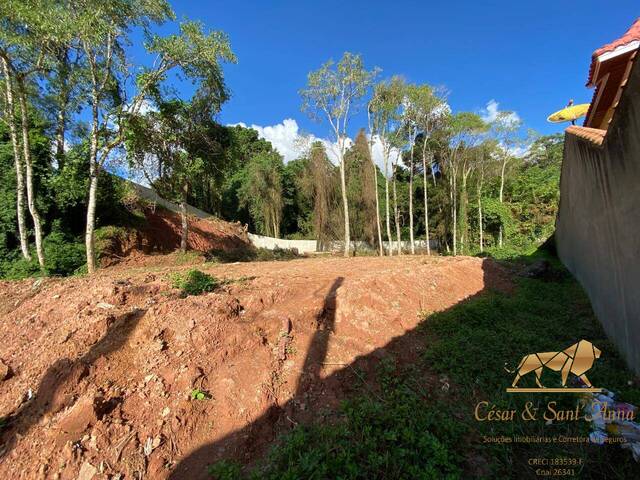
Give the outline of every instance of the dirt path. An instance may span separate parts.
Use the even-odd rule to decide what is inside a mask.
[[[421,343],[411,334],[420,321],[420,312],[441,311],[487,288],[508,287],[508,275],[491,261],[472,258],[413,257],[369,258],[325,258],[277,262],[202,266],[207,273],[234,281],[214,293],[181,299],[167,278],[175,267],[105,269],[94,277],[0,283],[0,358],[10,369],[9,377],[0,383],[0,416],[11,416],[2,433],[0,478],[78,478],[105,479],[120,472],[127,478],[200,478],[206,464],[226,455],[249,461],[281,431],[328,414],[351,390],[349,371],[374,365],[389,353],[409,361],[420,353]],[[208,400],[193,400],[189,395],[194,388],[208,393]]]

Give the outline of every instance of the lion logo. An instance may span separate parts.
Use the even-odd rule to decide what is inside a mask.
[[[535,372],[537,385],[541,388],[547,388],[541,384],[540,379],[542,372],[545,367],[555,371],[561,371],[562,381],[562,386],[566,388],[566,383],[570,372],[582,380],[589,387],[593,386],[586,376],[586,372],[591,369],[596,359],[600,357],[601,351],[590,342],[586,340],[581,340],[561,352],[548,352],[527,354],[523,357],[516,370],[516,376],[512,384],[512,388],[516,388],[519,381],[523,376],[531,372]],[[505,368],[509,373],[514,373],[514,371],[510,371]]]

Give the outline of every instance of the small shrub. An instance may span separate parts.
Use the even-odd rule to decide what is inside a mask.
[[[172,280],[172,286],[181,290],[184,296],[193,295],[199,295],[205,292],[211,292],[221,285],[221,283],[218,279],[196,269],[192,269],[185,274],[178,273],[173,275]]]
[[[248,262],[256,260],[256,251],[252,248],[247,247],[245,248],[238,248],[230,250],[218,249],[209,250],[205,256],[206,260],[209,261],[223,263]]]
[[[72,274],[85,263],[85,246],[81,243],[68,238],[62,232],[53,232],[44,240],[45,264],[45,268],[48,274],[55,275],[67,276]]]
[[[264,248],[238,248],[240,249],[229,250],[217,249],[209,251],[206,255],[207,261],[211,261],[223,263],[245,262],[258,261],[284,261],[294,259],[300,256],[297,249],[288,249],[276,248],[272,250]]]
[[[241,478],[241,469],[240,465],[234,462],[224,460],[208,467],[208,473],[213,479],[218,480],[236,480]]]
[[[211,398],[211,395],[207,392],[203,390],[199,389],[193,389],[190,395],[192,400],[206,400]]]
[[[4,262],[2,262],[2,277],[11,280],[17,280],[35,276],[42,275],[42,271],[39,267],[35,254],[32,254],[31,260],[27,260],[19,256],[19,252],[13,252],[14,254]]]
[[[299,257],[297,249],[282,249],[277,247],[272,250],[261,248],[257,249],[257,261],[282,261],[294,259]]]

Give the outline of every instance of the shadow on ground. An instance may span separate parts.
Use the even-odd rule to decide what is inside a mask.
[[[363,386],[372,398],[378,397],[376,381],[365,380],[375,376],[375,371],[385,359],[392,358],[401,365],[408,366],[418,362],[425,342],[425,335],[420,326],[393,340],[381,348],[360,357],[352,364],[344,365],[336,372],[324,377],[323,372],[328,365],[325,361],[337,311],[340,307],[336,301],[336,293],[342,286],[343,278],[337,277],[325,295],[324,307],[316,320],[317,328],[305,357],[304,367],[299,377],[295,395],[285,404],[272,406],[257,420],[217,441],[199,448],[180,460],[168,478],[175,480],[212,478],[207,472],[207,466],[223,459],[236,459],[244,463],[253,464],[276,439],[278,435],[289,431],[297,425],[305,425],[317,422],[333,422],[341,402],[357,392]],[[507,284],[505,272],[494,261],[484,259],[483,264],[484,289],[472,297],[465,299],[466,303],[492,289],[504,289]],[[419,381],[418,387],[424,392],[434,389],[442,392],[443,384],[435,373],[431,372]],[[419,312],[407,312],[408,316]]]
[[[38,386],[37,390],[33,392],[33,399],[25,398],[22,404],[7,420],[8,427],[3,433],[4,442],[0,459],[10,454],[18,438],[27,434],[29,430],[39,422],[45,415],[54,414],[73,403],[73,397],[74,391],[80,381],[89,375],[89,370],[98,358],[108,355],[121,349],[125,344],[146,311],[140,308],[116,317],[108,317],[106,333],[82,356],[73,360],[66,358],[58,360],[48,368]],[[97,409],[103,414],[108,413],[115,405],[106,403]]]

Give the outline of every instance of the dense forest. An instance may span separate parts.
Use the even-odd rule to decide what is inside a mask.
[[[467,255],[516,252],[542,242],[552,233],[557,205],[563,140],[561,136],[538,136],[526,130],[517,116],[503,111],[488,121],[476,112],[452,112],[444,88],[410,83],[398,75],[386,79],[378,68],[367,70],[361,57],[347,52],[338,62],[329,61],[310,74],[300,91],[301,109],[326,127],[328,141],[300,137],[298,159],[289,162],[254,130],[240,126],[224,126],[218,116],[232,92],[225,83],[223,64],[237,61],[225,32],[207,30],[198,22],[182,21],[176,34],[160,37],[153,30],[159,25],[176,21],[169,4],[162,0],[132,1],[3,2],[0,8],[0,242],[0,277],[14,278],[43,273],[57,275],[96,270],[101,238],[108,226],[133,227],[139,216],[131,190],[117,176],[143,181],[163,196],[183,206],[190,204],[226,220],[246,223],[250,231],[274,237],[316,239],[320,248],[341,247],[346,256],[370,251],[383,255],[430,253]],[[150,58],[149,65],[134,65],[128,53],[133,42],[143,42]],[[184,97],[173,80],[178,77],[190,84],[191,97]],[[188,228],[184,228],[181,248],[185,250]]]

